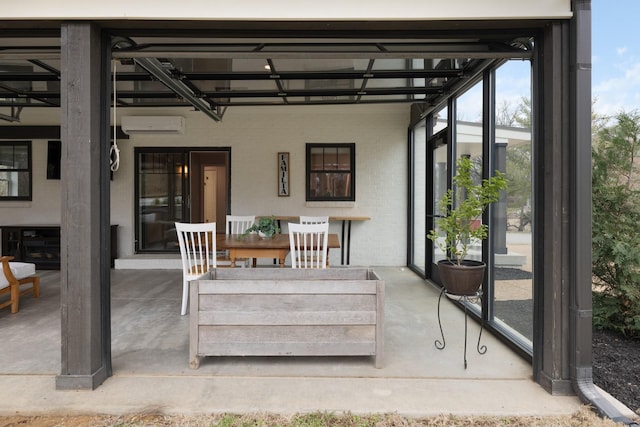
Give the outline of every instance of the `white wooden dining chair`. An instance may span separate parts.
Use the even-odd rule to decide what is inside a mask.
[[[289,223],[288,226],[290,243],[291,265],[292,268],[327,268],[328,238],[328,230],[329,226],[328,222],[319,224],[305,224]]]
[[[242,234],[250,227],[255,223],[255,216],[226,215],[226,234]]]
[[[255,216],[226,215],[226,234],[242,234],[250,227],[255,223]],[[244,258],[240,259],[236,259],[236,264],[237,266],[239,261],[242,267],[246,267],[250,266],[252,261],[255,265],[255,261],[250,258]],[[225,251],[226,258],[228,258],[228,251]]]
[[[299,223],[302,224],[315,224],[328,223],[329,221],[329,217],[327,216],[300,216],[299,219]]]
[[[183,287],[181,315],[185,315],[187,311],[189,292],[189,282],[198,278],[209,271],[216,268],[216,223],[182,223],[176,222],[175,225],[181,254],[183,270]]]
[[[307,216],[301,215],[299,218],[299,223],[302,224],[319,224],[328,223],[329,221],[329,217],[327,216]]]

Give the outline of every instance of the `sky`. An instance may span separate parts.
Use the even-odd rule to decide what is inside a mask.
[[[592,0],[592,96],[595,100],[594,109],[598,114],[613,115],[621,111],[627,111],[640,110],[640,20],[640,0]]]
[[[611,117],[622,111],[629,112],[636,110],[640,113],[640,19],[640,0],[592,0],[592,97],[595,101],[593,108],[596,113]],[[512,107],[520,104],[523,97],[530,98],[530,62],[515,60],[506,64],[496,73],[498,109],[505,102]],[[458,106],[458,119],[471,121],[482,120],[482,87],[476,87],[464,94]]]

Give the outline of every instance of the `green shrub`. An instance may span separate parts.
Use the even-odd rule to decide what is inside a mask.
[[[638,157],[640,153],[640,115],[633,113],[618,113],[615,125],[601,129],[594,138],[593,149],[593,172],[592,176],[593,216],[592,237],[594,289],[593,295],[594,323],[596,327],[615,330],[624,334],[640,336],[640,165]]]

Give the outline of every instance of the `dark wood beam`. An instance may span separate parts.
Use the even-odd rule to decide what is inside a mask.
[[[108,133],[107,94],[108,80],[107,75],[108,65],[106,44],[99,27],[89,23],[69,23],[62,26],[61,43],[62,94],[61,123],[62,154],[61,159],[62,172],[61,187],[62,198],[61,239],[61,372],[56,378],[56,388],[64,390],[95,389],[111,375],[110,328],[110,300],[109,225]]]
[[[61,139],[61,131],[60,126],[13,126],[0,126],[0,139],[13,140],[34,140],[38,139],[55,140]],[[117,139],[129,139],[129,135],[122,132],[120,125],[116,129]],[[113,137],[113,130],[111,127],[111,137]]]

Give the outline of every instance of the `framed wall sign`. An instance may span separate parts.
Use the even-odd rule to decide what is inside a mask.
[[[278,196],[282,197],[290,195],[289,182],[290,173],[289,172],[289,152],[278,152]]]

